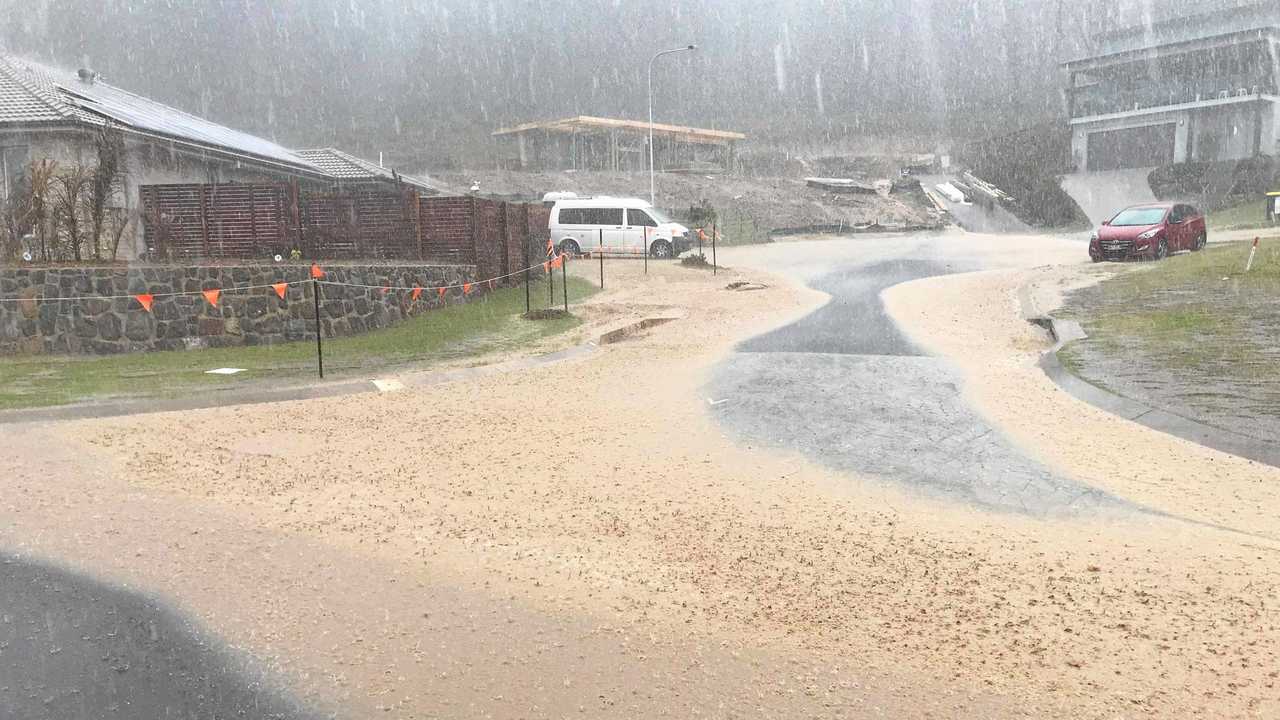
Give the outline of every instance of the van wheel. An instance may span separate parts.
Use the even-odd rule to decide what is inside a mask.
[[[579,256],[582,251],[576,241],[572,240],[563,240],[560,246],[560,252],[575,258]]]
[[[656,258],[668,258],[672,257],[672,247],[668,242],[661,240],[657,240],[651,246],[651,255]]]

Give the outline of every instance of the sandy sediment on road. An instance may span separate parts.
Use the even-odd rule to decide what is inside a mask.
[[[1084,403],[1058,388],[1036,364],[1050,344],[1044,331],[1023,320],[1020,293],[1041,313],[1060,307],[1062,292],[1097,277],[1083,268],[1067,266],[1018,271],[1001,271],[928,279],[892,287],[883,294],[887,309],[917,343],[957,364],[965,374],[967,397],[1028,451],[1064,473],[1142,505],[1180,517],[1223,526],[1280,540],[1280,521],[1273,510],[1280,504],[1280,470],[1204,447],[1133,423]]]
[[[15,428],[0,459],[0,544],[56,558],[171,596],[237,645],[265,658],[307,696],[360,714],[390,707],[398,716],[475,715],[547,717],[582,712],[598,717],[681,716],[1011,717],[1232,716],[1275,713],[1277,563],[1273,549],[1244,550],[1240,540],[1147,518],[1131,529],[1099,521],[1045,521],[982,512],[831,473],[773,449],[736,446],[711,420],[699,388],[733,343],[814,308],[823,298],[752,273],[773,287],[747,294],[724,291],[725,278],[662,265],[644,281],[637,265],[618,264],[617,287],[594,302],[683,308],[687,317],[572,362],[394,393]],[[1027,350],[998,343],[992,364],[1012,363]]]

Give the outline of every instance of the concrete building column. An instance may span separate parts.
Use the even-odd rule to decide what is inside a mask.
[[[1263,116],[1271,131],[1263,130],[1263,143],[1267,145],[1261,150],[1267,154],[1280,154],[1280,111],[1276,108],[1276,103],[1272,102],[1264,111]],[[1273,39],[1268,42],[1272,69],[1270,92],[1280,94],[1280,40]]]
[[[1254,104],[1253,121],[1252,156],[1257,158],[1262,152],[1262,146],[1264,115],[1263,108],[1265,101],[1258,99]]]
[[[1270,39],[1267,44],[1272,67],[1271,82],[1271,90],[1274,92],[1280,92],[1280,41],[1274,39]]]
[[[1173,163],[1181,163],[1189,160],[1189,154],[1191,131],[1191,118],[1192,112],[1179,112],[1176,117],[1173,158]]]

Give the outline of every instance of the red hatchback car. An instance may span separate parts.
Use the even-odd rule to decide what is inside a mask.
[[[1170,253],[1184,250],[1200,251],[1208,241],[1205,217],[1192,206],[1180,203],[1156,203],[1133,206],[1123,209],[1093,233],[1089,246],[1089,255],[1094,262],[1139,258],[1162,259]]]

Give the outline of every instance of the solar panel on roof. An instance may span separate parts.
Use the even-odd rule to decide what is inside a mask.
[[[0,57],[0,120],[30,122],[74,119],[95,124],[108,120],[136,129],[269,160],[316,172],[316,167],[292,151],[272,141],[230,128],[140,96],[95,79],[91,74],[82,80],[76,73],[24,60]]]

